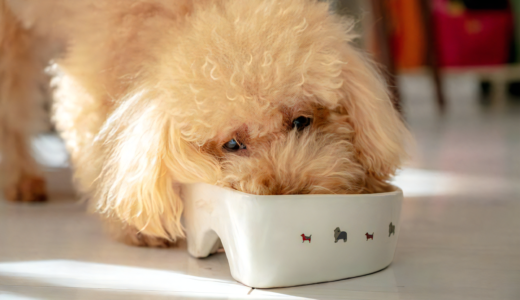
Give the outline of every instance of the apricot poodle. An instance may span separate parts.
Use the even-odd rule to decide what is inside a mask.
[[[385,82],[371,62],[350,43],[355,37],[351,21],[330,13],[329,4],[313,0],[39,0],[0,0],[0,136],[4,196],[11,201],[37,201],[46,198],[45,183],[27,145],[38,109],[38,85],[46,80],[43,72],[49,59],[54,94],[53,119],[70,153],[77,189],[117,230],[117,236],[127,242],[140,245],[163,245],[183,236],[181,191],[183,183],[204,182],[255,194],[283,194],[378,193],[393,189],[387,181],[402,164],[407,130],[391,102]]]

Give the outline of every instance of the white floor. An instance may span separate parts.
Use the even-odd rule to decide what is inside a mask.
[[[396,179],[396,184],[404,189],[406,196],[403,208],[401,231],[394,262],[389,268],[371,275],[328,283],[289,288],[263,290],[251,289],[236,282],[231,278],[225,254],[221,253],[205,259],[190,258],[183,244],[171,249],[157,249],[130,247],[113,241],[107,237],[95,216],[86,214],[84,205],[76,202],[70,188],[70,173],[67,168],[65,156],[47,154],[50,147],[53,153],[60,153],[60,144],[47,137],[38,141],[42,161],[54,166],[47,174],[52,193],[51,202],[31,205],[9,203],[0,198],[0,299],[189,299],[233,299],[237,298],[302,299],[520,299],[520,101],[512,102],[504,109],[495,110],[479,103],[475,80],[469,77],[453,77],[448,83],[449,113],[443,117],[435,114],[429,81],[423,77],[407,77],[401,79],[408,122],[417,140],[416,151],[407,166]]]

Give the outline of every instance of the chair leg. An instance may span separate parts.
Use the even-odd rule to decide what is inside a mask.
[[[375,25],[376,33],[376,38],[379,44],[381,57],[380,58],[382,64],[387,68],[385,74],[392,98],[392,101],[396,110],[400,113],[402,113],[400,94],[397,84],[396,77],[396,70],[391,45],[391,41],[388,32],[389,17],[385,6],[385,2],[380,0],[372,0],[371,2],[373,14],[376,21]]]
[[[422,16],[424,21],[424,28],[426,44],[427,53],[427,64],[430,68],[432,72],[434,83],[436,96],[436,100],[439,111],[443,114],[446,110],[446,104],[444,95],[443,90],[443,86],[440,74],[440,68],[436,49],[435,36],[432,14],[431,8],[429,0],[419,0],[421,9]]]

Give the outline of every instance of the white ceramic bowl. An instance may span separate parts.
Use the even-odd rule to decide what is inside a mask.
[[[386,193],[358,195],[303,195],[263,196],[248,194],[229,189],[201,183],[182,186],[182,192],[185,208],[183,221],[186,228],[188,251],[194,257],[205,257],[216,251],[222,243],[228,259],[232,276],[236,280],[248,286],[260,288],[284,287],[330,281],[368,274],[385,268],[392,262],[399,232],[401,206],[403,197],[401,190]]]

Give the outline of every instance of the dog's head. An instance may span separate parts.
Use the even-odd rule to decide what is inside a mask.
[[[143,215],[142,225],[157,228],[180,219],[181,204],[170,187],[173,183],[201,181],[255,194],[313,194],[382,192],[391,189],[387,181],[400,165],[404,154],[403,141],[407,131],[391,103],[384,80],[367,60],[350,43],[354,37],[351,23],[331,14],[328,4],[311,0],[276,0],[232,1],[196,8],[179,31],[164,32],[165,36],[157,48],[158,60],[150,66],[150,74],[140,88],[119,110],[131,110],[135,118],[129,121],[122,142],[135,138],[135,143],[128,143],[126,164],[119,164],[122,174],[135,180],[123,182],[125,190],[130,190],[137,204],[125,210]],[[170,235],[177,235],[180,230],[169,230]],[[159,214],[170,216],[166,222]]]
[[[353,36],[348,21],[343,21],[329,13],[327,4],[313,1],[286,0],[282,1],[230,1],[222,7],[217,6],[200,10],[191,17],[185,36],[162,46],[173,51],[163,55],[158,78],[170,100],[163,109],[170,112],[179,132],[179,143],[190,143],[191,153],[181,160],[193,158],[193,164],[211,166],[211,173],[199,179],[255,194],[309,194],[381,192],[390,188],[385,182],[400,164],[403,153],[402,138],[406,130],[390,102],[384,81],[362,55],[349,44]]]

